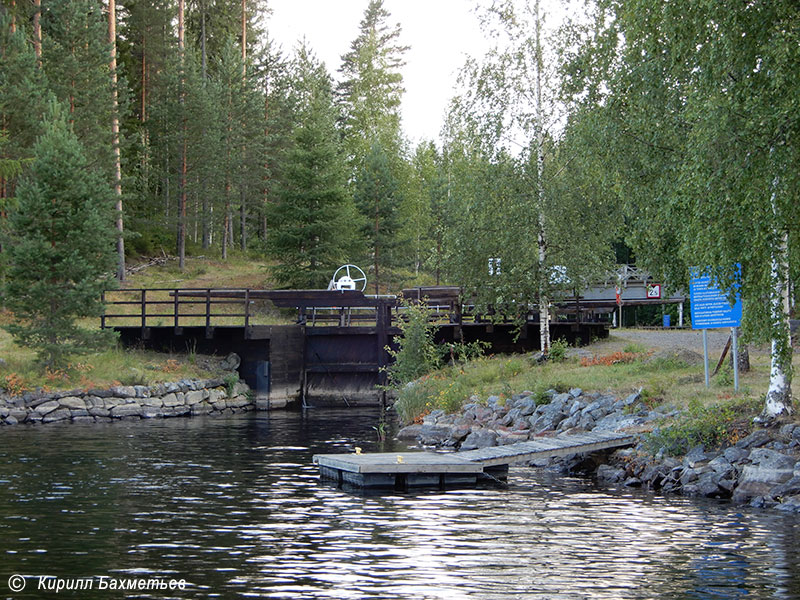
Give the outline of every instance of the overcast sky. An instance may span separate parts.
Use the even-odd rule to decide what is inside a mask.
[[[400,23],[402,30],[401,43],[411,47],[405,56],[406,64],[402,72],[406,91],[403,98],[402,114],[404,131],[414,145],[422,139],[438,139],[447,105],[454,92],[458,72],[468,55],[481,56],[488,47],[480,30],[473,0],[385,0],[384,7],[392,14],[388,24]],[[268,4],[272,12],[268,25],[270,36],[283,46],[285,52],[293,50],[297,41],[305,36],[310,46],[324,63],[333,76],[337,79],[341,56],[348,51],[351,43],[356,38],[368,0],[270,0]]]

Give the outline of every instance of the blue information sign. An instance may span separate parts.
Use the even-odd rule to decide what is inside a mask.
[[[697,272],[693,272],[690,284],[691,320],[693,329],[700,329],[734,327],[740,327],[742,318],[742,304],[739,292],[737,287],[735,304],[731,306],[728,300],[726,292],[713,285],[709,275],[697,276]]]

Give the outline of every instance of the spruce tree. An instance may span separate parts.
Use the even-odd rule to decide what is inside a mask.
[[[323,66],[302,46],[292,66],[293,94],[292,101],[295,105],[296,125],[291,135],[290,145],[284,157],[275,199],[268,207],[268,217],[272,227],[269,239],[270,253],[281,262],[273,268],[273,274],[282,285],[299,288],[323,288],[335,269],[347,259],[357,221],[351,200],[346,192],[346,169],[335,128],[336,114],[333,101],[330,77]]]
[[[34,146],[34,159],[29,173],[24,176],[18,188],[16,207],[10,213],[4,243],[8,264],[7,280],[3,288],[5,306],[13,312],[16,321],[5,327],[20,345],[36,348],[41,364],[51,369],[65,366],[70,355],[96,348],[110,340],[110,332],[85,329],[78,324],[78,318],[99,317],[102,311],[101,293],[114,285],[115,248],[116,232],[113,225],[113,191],[97,169],[90,169],[82,146],[68,126],[63,112],[54,104],[44,133]]]

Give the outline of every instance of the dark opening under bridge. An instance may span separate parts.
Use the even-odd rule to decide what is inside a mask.
[[[494,481],[506,479],[510,464],[551,457],[587,453],[633,445],[636,438],[628,434],[609,432],[588,432],[583,434],[539,438],[531,441],[462,452],[450,452],[446,453],[424,452],[357,454],[329,454],[315,455],[312,460],[319,466],[321,478],[341,486],[351,486],[360,488],[405,490],[411,488],[444,488],[473,485],[482,480],[488,479]]]
[[[193,352],[222,355],[235,351],[242,359],[239,373],[256,393],[261,408],[272,408],[311,398],[316,403],[346,404],[377,400],[375,385],[386,382],[383,368],[391,362],[387,349],[402,332],[398,326],[404,309],[395,296],[367,296],[359,291],[162,288],[158,289],[123,289],[106,292],[102,327],[118,330],[122,343],[164,351]],[[535,311],[526,316],[520,329],[516,323],[485,319],[459,300],[460,288],[441,287],[404,290],[405,298],[427,298],[431,320],[438,325],[435,340],[439,343],[486,341],[491,353],[532,351],[539,346],[538,315]],[[588,310],[577,305],[551,323],[551,338],[583,344],[608,335],[608,323],[594,319]]]

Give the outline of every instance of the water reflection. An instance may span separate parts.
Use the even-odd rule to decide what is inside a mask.
[[[376,411],[353,410],[221,418],[117,423],[105,426],[59,426],[0,429],[0,548],[4,554],[0,589],[12,573],[31,575],[185,578],[192,586],[174,597],[503,599],[732,598],[800,598],[797,518],[709,503],[656,497],[644,493],[599,491],[583,480],[552,477],[526,469],[512,469],[508,487],[378,496],[353,495],[321,484],[310,460],[313,453],[379,449],[375,437]],[[28,590],[13,598],[38,598],[31,578]],[[108,598],[108,591],[81,592],[81,597]]]

